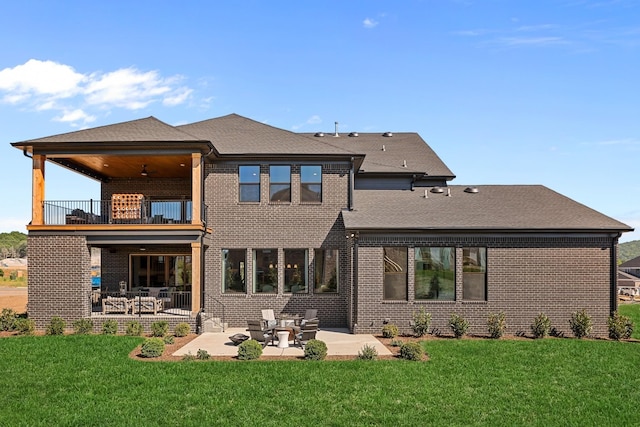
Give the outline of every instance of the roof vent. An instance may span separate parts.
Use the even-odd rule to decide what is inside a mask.
[[[468,187],[463,191],[467,193],[471,193],[474,194],[479,192],[477,191],[479,191],[477,187]]]
[[[339,137],[338,128],[338,123],[337,121],[333,123],[335,123],[335,132],[333,136],[335,137]]]
[[[386,137],[391,137],[393,136],[392,132],[386,132],[381,136]]]
[[[317,132],[313,135],[316,137],[324,137],[324,133],[322,132]]]
[[[407,161],[405,160],[403,160],[403,168],[406,168],[407,166]]]
[[[451,193],[450,188],[447,188],[447,192],[446,196],[449,197],[451,197]]]
[[[359,136],[357,132],[352,132],[347,136],[352,137],[357,137]]]
[[[382,151],[386,151],[386,148],[384,144],[382,146]]]
[[[442,187],[436,186],[430,189],[432,190],[429,190],[433,193],[443,193],[444,191],[444,189]]]
[[[425,189],[424,192],[424,198],[428,198],[428,190]]]

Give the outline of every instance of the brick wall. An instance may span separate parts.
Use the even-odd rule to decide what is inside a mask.
[[[261,319],[261,309],[273,308],[276,313],[283,312],[303,314],[306,308],[317,308],[322,327],[337,326],[346,327],[350,313],[348,303],[350,297],[348,252],[341,212],[348,204],[349,163],[323,163],[322,204],[300,204],[300,185],[299,164],[292,164],[291,203],[269,203],[269,164],[261,164],[261,203],[238,203],[238,165],[234,163],[219,163],[207,166],[205,184],[205,200],[209,207],[207,224],[213,228],[212,243],[205,251],[205,313],[220,318],[223,305],[225,320],[232,326],[246,326],[246,319]],[[284,249],[307,249],[309,256],[309,287],[313,288],[313,248],[327,248],[338,249],[340,258],[339,275],[339,290],[337,294],[284,294],[283,289],[284,276],[283,269],[279,269],[279,286],[276,294],[253,294],[252,249],[278,249],[280,264],[283,265]],[[247,253],[247,292],[239,295],[222,293],[222,249],[245,249]]]
[[[29,317],[34,319],[38,330],[43,330],[54,315],[65,319],[70,329],[72,320],[90,316],[91,270],[91,264],[90,251],[83,236],[39,236],[29,235],[28,240],[29,274],[28,281],[28,309]]]
[[[487,315],[503,311],[506,315],[507,333],[530,333],[530,326],[535,316],[542,312],[549,316],[553,327],[567,336],[573,336],[568,323],[571,313],[585,308],[594,323],[593,335],[607,336],[606,320],[610,313],[610,254],[611,240],[607,238],[471,238],[379,238],[365,236],[358,240],[357,306],[358,311],[356,333],[380,333],[385,318],[398,325],[402,331],[409,332],[412,313],[422,307],[432,314],[432,327],[449,334],[448,318],[455,312],[470,321],[470,333],[487,334]],[[413,282],[414,246],[456,246],[456,301],[435,301],[415,300]],[[408,301],[383,301],[383,246],[409,246]],[[462,250],[463,246],[487,246],[487,301],[462,301]]]
[[[169,179],[157,178],[149,179],[145,178],[135,179],[121,179],[116,178],[108,183],[103,183],[101,187],[101,196],[102,200],[110,200],[113,193],[139,193],[143,194],[147,197],[152,197],[156,198],[182,196],[191,197],[191,180],[174,178]]]

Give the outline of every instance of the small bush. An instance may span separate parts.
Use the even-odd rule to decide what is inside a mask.
[[[608,320],[608,324],[609,338],[616,340],[625,339],[629,339],[632,334],[634,326],[632,322],[629,317],[621,315],[616,311],[612,315]]]
[[[550,334],[551,330],[551,324],[550,320],[544,313],[540,313],[535,317],[533,322],[531,326],[531,330],[534,338],[544,338]]]
[[[163,337],[168,333],[169,327],[168,322],[166,321],[156,321],[151,324],[151,329],[153,338],[154,337]]]
[[[587,336],[590,334],[592,327],[592,323],[591,319],[588,315],[584,309],[580,310],[580,311],[572,313],[571,317],[569,321],[571,329],[573,333],[576,338],[582,338]]]
[[[385,324],[382,328],[382,336],[385,338],[394,338],[398,335],[399,331],[398,327],[394,324]]]
[[[168,336],[163,337],[163,341],[165,344],[170,345],[175,343],[175,337],[171,335],[166,335]]]
[[[418,312],[414,311],[412,317],[412,321],[411,325],[414,332],[416,336],[421,337],[428,333],[428,331],[431,321],[431,314],[426,312],[425,308],[423,306]]]
[[[35,331],[35,322],[33,319],[23,318],[17,318],[15,324],[15,329],[19,334],[24,335],[33,335]]]
[[[141,323],[138,321],[135,320],[127,322],[126,327],[126,335],[131,336],[141,336],[143,333],[143,327]]]
[[[238,359],[243,360],[251,360],[258,359],[262,354],[263,349],[261,344],[255,340],[251,339],[243,342],[238,346]]]
[[[152,358],[159,357],[163,354],[165,345],[161,338],[147,338],[143,343],[141,349],[141,355],[146,358]]]
[[[390,346],[394,347],[398,347],[402,346],[403,342],[402,340],[398,339],[394,339],[390,342]]]
[[[206,350],[202,349],[198,349],[196,356],[197,359],[200,360],[208,360],[210,359],[210,355]]]
[[[196,360],[196,356],[195,356],[189,352],[182,357],[182,361],[194,361]]]
[[[75,334],[88,334],[92,333],[93,329],[93,321],[90,319],[77,319],[72,323],[73,329]]]
[[[499,313],[491,313],[488,318],[488,331],[491,338],[497,339],[501,338],[505,331],[506,327],[506,318],[505,313],[501,312]]]
[[[191,327],[189,324],[185,322],[180,322],[182,323],[179,323],[175,326],[174,333],[176,337],[184,337],[191,333]]]
[[[455,313],[453,313],[450,318],[449,324],[452,331],[455,337],[459,339],[466,334],[469,327],[469,322],[459,315]]]
[[[373,360],[377,359],[378,355],[378,353],[375,347],[365,344],[362,348],[358,353],[358,359],[361,360]]]
[[[327,348],[326,343],[320,340],[314,339],[310,339],[307,343],[304,348],[304,358],[307,360],[324,360],[327,354]]]
[[[12,309],[8,308],[3,308],[0,317],[0,331],[12,331],[15,329],[16,325],[17,316],[16,312]]]
[[[102,328],[102,333],[105,335],[113,335],[117,334],[118,328],[118,324],[116,320],[114,319],[108,319],[103,323]]]
[[[415,361],[422,360],[424,353],[422,346],[417,342],[407,342],[402,345],[400,349],[400,357],[407,360],[411,360]]]
[[[46,335],[63,335],[66,327],[66,322],[62,318],[58,316],[53,316],[49,324],[46,328]]]

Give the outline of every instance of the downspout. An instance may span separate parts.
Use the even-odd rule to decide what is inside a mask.
[[[23,155],[28,158],[32,159],[33,158],[32,155],[29,155],[27,149],[25,148],[23,148]]]
[[[611,239],[610,260],[610,314],[617,310],[617,248],[618,240],[622,233],[618,233]]]
[[[349,182],[348,203],[348,210],[351,211],[353,210],[353,202],[354,180],[354,157],[351,157],[351,162],[349,176]]]

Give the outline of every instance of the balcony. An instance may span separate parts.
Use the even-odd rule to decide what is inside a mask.
[[[138,224],[192,224],[192,200],[147,200],[141,197],[137,200],[124,202],[115,198],[108,200],[60,201],[43,201],[43,207],[44,225],[87,225]],[[205,224],[206,212],[206,206],[203,206],[201,222]]]

